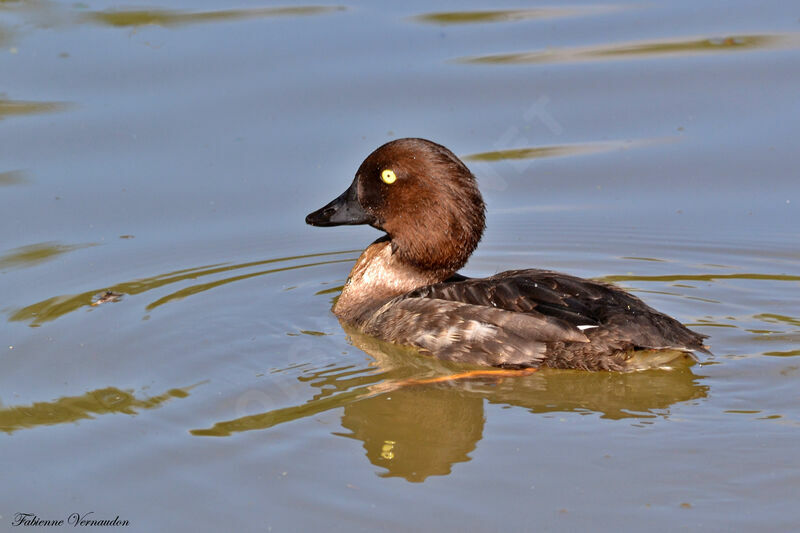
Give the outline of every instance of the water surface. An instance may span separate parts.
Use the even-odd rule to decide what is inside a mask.
[[[792,2],[657,2],[546,4],[466,2],[226,4],[175,0],[146,5],[9,0],[0,2],[0,439],[6,466],[0,491],[0,529],[7,529],[17,512],[60,520],[75,512],[130,521],[129,531],[224,530],[447,531],[794,530],[800,518],[795,501],[800,479],[800,249],[800,160],[797,155],[800,15]],[[441,376],[458,369],[344,329],[329,310],[360,250],[379,235],[371,227],[311,228],[302,219],[346,188],[362,159],[379,144],[402,136],[420,136],[445,144],[462,157],[478,177],[488,205],[488,231],[464,273],[482,277],[507,269],[537,266],[613,282],[710,337],[713,354],[663,370],[624,374],[545,370],[523,378],[401,386],[406,380]]]

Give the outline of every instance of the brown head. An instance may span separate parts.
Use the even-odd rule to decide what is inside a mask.
[[[427,140],[414,138],[397,139],[383,145],[370,154],[361,165],[350,188],[329,204],[307,216],[306,223],[317,226],[328,226],[348,224],[368,224],[387,233],[391,240],[393,254],[406,263],[425,270],[453,273],[464,265],[481,238],[485,224],[485,207],[474,177],[467,167],[447,148]]]

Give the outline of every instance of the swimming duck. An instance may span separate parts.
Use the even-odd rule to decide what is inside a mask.
[[[695,351],[707,352],[702,335],[688,329],[676,320],[649,307],[638,298],[614,286],[547,270],[531,269],[508,271],[486,278],[468,278],[456,273],[463,267],[481,239],[485,224],[485,206],[472,173],[457,156],[443,146],[418,137],[394,140],[373,151],[361,164],[350,187],[342,195],[306,217],[306,223],[315,226],[368,224],[386,234],[371,244],[358,258],[332,311],[339,319],[365,333],[393,343],[414,346],[424,353],[446,360],[509,369],[549,367],[620,371],[641,368],[642,356],[660,364]]]

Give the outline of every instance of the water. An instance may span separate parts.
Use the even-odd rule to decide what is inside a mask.
[[[4,464],[0,529],[10,529],[16,513],[33,513],[44,520],[94,512],[89,518],[129,520],[128,531],[409,530],[791,531],[800,519],[795,498],[800,481],[800,359],[800,185],[797,168],[800,13],[791,2],[504,4],[505,12],[486,2],[291,4],[167,2],[141,10],[122,4],[8,0],[0,2],[0,420]],[[524,378],[396,388],[403,379],[443,375],[454,368],[346,331],[328,310],[358,252],[378,235],[372,228],[310,228],[302,218],[346,189],[363,157],[384,141],[418,135],[444,144],[462,156],[478,177],[488,205],[488,232],[464,272],[475,277],[533,265],[613,281],[709,337],[713,356],[669,370],[621,374],[544,371]],[[121,296],[92,306],[108,290]]]

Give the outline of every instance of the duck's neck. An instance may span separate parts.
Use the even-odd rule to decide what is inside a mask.
[[[357,260],[339,297],[333,308],[333,312],[343,321],[358,325],[364,322],[371,313],[390,299],[420,287],[446,280],[453,272],[435,271],[427,271],[401,261],[397,254],[392,253],[391,241],[381,239],[370,245]]]

